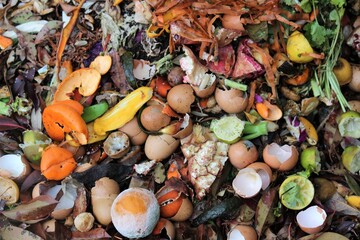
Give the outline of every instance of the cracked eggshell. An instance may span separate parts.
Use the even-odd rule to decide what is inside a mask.
[[[272,171],[270,167],[265,163],[261,162],[255,162],[247,166],[247,168],[251,168],[255,170],[260,176],[262,181],[262,189],[265,190],[270,184],[272,180]]]
[[[178,148],[180,141],[167,134],[164,134],[160,135],[152,135],[148,136],[147,140],[146,140],[144,149],[146,157],[151,160],[158,160],[160,161],[168,157]]]
[[[313,234],[318,233],[322,230],[325,225],[327,216],[326,211],[321,208],[317,206],[312,206],[300,212],[299,212],[296,217],[297,222],[299,226],[302,230],[303,231],[309,234]]]
[[[253,227],[245,225],[238,225],[229,231],[227,240],[257,240],[257,235],[255,230]]]
[[[255,169],[251,168],[245,168],[240,170],[234,179],[232,183],[232,185],[236,193],[237,194],[241,197],[246,198],[250,198],[258,194],[262,187],[262,181],[261,176],[257,173]]]
[[[217,82],[218,81],[214,80],[211,85],[206,87],[207,88],[201,89],[197,86],[195,86],[191,85],[195,93],[195,95],[199,97],[200,98],[206,98],[210,96],[214,93],[216,88]]]
[[[280,146],[276,143],[271,143],[266,146],[263,151],[263,158],[265,162],[266,163],[272,168],[281,171],[288,171],[294,168],[298,162],[299,154],[295,146],[285,145]]]
[[[154,235],[159,235],[164,231],[162,230],[166,230],[166,234],[167,236],[170,240],[175,239],[175,227],[173,223],[169,220],[164,218],[160,218],[155,228],[152,233]]]
[[[30,164],[29,163],[24,156],[23,156],[19,154],[7,154],[0,157],[0,176],[11,179],[17,183],[22,183],[25,178],[30,174],[31,170]]]
[[[248,104],[248,98],[247,94],[240,90],[232,88],[228,90],[224,90],[219,88],[217,88],[215,92],[215,99],[220,108],[227,113],[239,113],[243,111],[244,111]]]
[[[130,141],[132,145],[142,145],[146,140],[148,136],[145,132],[143,132],[139,126],[136,116],[133,119],[120,128],[118,129],[121,131],[125,133],[129,136]]]
[[[107,177],[103,177],[96,181],[94,186],[91,190],[91,201],[93,213],[96,219],[99,223],[103,225],[107,225],[111,223],[111,207],[115,199],[120,192],[119,184],[114,180]]]

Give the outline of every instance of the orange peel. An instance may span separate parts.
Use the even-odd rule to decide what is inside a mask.
[[[73,94],[73,92],[77,89],[79,93],[83,96],[89,96],[95,93],[100,83],[101,78],[101,74],[97,70],[89,68],[82,68],[75,71],[70,74],[61,82],[54,95],[54,102],[58,101],[69,100]]]
[[[62,141],[67,133],[71,134],[72,138],[78,142],[82,145],[87,144],[88,140],[88,130],[85,122],[82,118],[80,109],[78,104],[73,100],[64,100],[66,101],[56,103],[48,106],[44,110],[42,119],[45,128],[48,134],[53,140],[58,141]]]

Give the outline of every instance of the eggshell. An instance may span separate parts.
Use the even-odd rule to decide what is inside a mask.
[[[250,198],[258,194],[262,186],[262,180],[259,174],[252,168],[245,168],[240,170],[234,179],[232,183],[232,185],[236,193],[241,197],[246,198]]]
[[[141,145],[145,142],[148,135],[140,129],[139,125],[138,124],[137,119],[135,116],[133,119],[120,128],[118,129],[121,131],[125,133],[129,136],[131,144],[134,145]]]
[[[164,134],[160,135],[152,135],[148,136],[147,140],[146,140],[144,149],[146,157],[149,159],[154,160],[160,160],[160,161],[168,157],[176,150],[179,145],[180,141],[167,134]]]
[[[17,183],[22,183],[26,177],[30,174],[31,170],[30,164],[29,163],[24,156],[17,154],[7,154],[0,157],[0,176],[11,179]]]
[[[152,232],[156,225],[159,219],[160,215],[160,208],[157,200],[153,192],[146,189],[140,188],[130,188],[125,190],[118,195],[114,201],[111,208],[111,218],[114,225],[118,232],[124,236],[128,238],[142,238],[148,236]]]
[[[94,186],[91,190],[91,200],[93,213],[96,219],[99,223],[103,225],[107,225],[111,223],[111,207],[115,199],[120,192],[119,184],[114,180],[107,177],[103,177],[96,181]]]
[[[239,239],[246,240],[257,240],[257,236],[256,232],[253,227],[245,225],[238,225],[232,229],[231,230],[228,235],[228,240],[241,240]]]
[[[198,86],[192,86],[193,89],[195,93],[195,95],[199,97],[200,98],[206,98],[210,96],[214,93],[215,89],[216,89],[217,81],[214,81],[211,85],[205,88],[200,90]]]
[[[321,208],[317,206],[312,206],[300,212],[299,212],[296,217],[297,222],[300,228],[305,232],[309,234],[314,234],[320,232],[323,228],[326,222],[327,215],[325,211]]]
[[[186,137],[190,135],[193,131],[193,124],[191,119],[187,113],[184,118],[184,120],[181,126],[182,129],[175,134],[171,136],[175,137],[173,138],[181,139]]]
[[[184,221],[188,220],[191,216],[193,212],[193,205],[191,201],[190,201],[188,197],[184,198],[180,207],[177,213],[172,217],[170,219],[174,221]]]
[[[270,167],[265,163],[261,162],[255,162],[247,166],[247,168],[252,168],[260,175],[262,182],[262,189],[264,190],[269,186],[271,181],[272,181],[272,171]]]
[[[272,168],[281,171],[287,171],[292,169],[296,166],[299,156],[299,154],[295,146],[293,146],[285,145],[281,146],[276,143],[271,143],[266,146],[263,151],[263,158],[265,162],[266,163]]]
[[[244,92],[240,90],[231,88],[232,89],[226,90],[222,90],[224,89],[217,88],[215,92],[215,99],[220,108],[224,111],[231,114],[232,113],[239,113],[243,111],[244,111],[248,104],[248,98],[245,92],[245,95]]]
[[[250,141],[248,140],[242,140],[238,142],[231,145],[230,145],[228,153],[229,160],[233,166],[237,168],[237,169],[241,169],[256,161],[258,158],[258,152],[255,145]]]
[[[190,112],[190,108],[192,103],[195,101],[195,97],[193,88],[188,84],[181,84],[173,87],[172,87],[168,93],[167,97],[167,101],[171,108],[177,112],[180,113],[185,113],[183,114]]]
[[[170,240],[175,239],[175,227],[173,223],[169,220],[164,218],[160,218],[153,232],[151,233],[154,235],[160,235],[165,228],[167,236]]]
[[[150,105],[152,106],[147,106],[142,112],[140,117],[141,121],[141,123],[146,130],[151,131],[157,131],[166,126],[170,124],[171,118],[167,115],[163,113],[162,114],[163,107],[159,105]]]

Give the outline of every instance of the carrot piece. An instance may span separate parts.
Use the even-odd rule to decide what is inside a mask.
[[[178,170],[177,166],[174,162],[172,163],[171,163],[167,173],[167,179],[169,179],[173,177],[176,178],[180,179],[181,177],[181,176]]]
[[[57,74],[59,74],[59,72],[61,64],[62,55],[65,49],[67,42],[70,37],[72,31],[75,25],[78,18],[79,13],[82,6],[86,0],[82,0],[78,3],[80,4],[74,9],[73,14],[68,23],[62,30],[60,38],[60,40],[57,51],[56,52],[56,64]],[[59,81],[59,77],[58,76],[57,81]]]
[[[2,49],[6,49],[11,46],[12,46],[13,43],[11,39],[3,36],[1,34],[0,36],[0,48]]]
[[[264,118],[265,120],[269,115],[269,110],[267,106],[263,103],[259,103],[261,102],[257,103],[256,104],[256,109],[260,116]]]
[[[250,83],[250,89],[249,100],[246,110],[246,112],[249,112],[253,106],[255,101],[255,94],[257,86],[257,85],[256,81],[254,81]]]

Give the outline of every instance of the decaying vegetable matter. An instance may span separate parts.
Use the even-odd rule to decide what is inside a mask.
[[[248,239],[360,239],[360,97],[360,14],[358,1],[330,0],[214,0],[210,1],[200,0],[81,0],[39,1],[0,0],[0,151],[0,236],[5,239]]]

